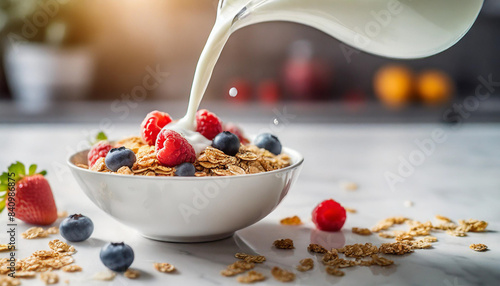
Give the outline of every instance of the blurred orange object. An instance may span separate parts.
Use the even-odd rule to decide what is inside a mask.
[[[373,85],[374,85],[374,90],[376,95],[382,103],[391,108],[400,108],[408,104],[412,100],[413,88],[413,80],[414,76],[411,70],[405,66],[401,65],[388,65],[381,68],[375,73]]]
[[[445,104],[449,102],[453,94],[454,88],[454,84],[452,79],[445,73],[441,71],[437,70],[426,70],[419,74],[416,80],[416,88],[418,97],[420,101],[427,105],[432,106],[436,106]]]

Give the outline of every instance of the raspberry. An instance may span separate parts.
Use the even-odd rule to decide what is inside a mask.
[[[190,143],[180,134],[175,131],[167,129],[162,129],[158,135],[155,148],[157,158],[162,165],[169,167],[174,167],[180,164],[185,162],[194,163],[196,158],[196,154],[194,149]]]
[[[100,141],[94,145],[91,149],[88,154],[88,159],[89,167],[92,167],[98,159],[102,157],[106,157],[107,153],[113,148],[107,141]]]
[[[141,124],[141,134],[143,139],[147,144],[151,145],[155,145],[156,139],[160,131],[165,126],[171,122],[172,118],[166,113],[155,110],[149,113],[145,118]]]
[[[242,130],[236,125],[232,123],[226,123],[228,124],[223,124],[223,131],[228,131],[236,135],[239,139],[241,144],[245,145],[251,142],[244,136],[244,135]]]
[[[329,199],[322,202],[313,210],[312,215],[312,219],[317,228],[324,231],[339,231],[345,223],[346,217],[346,212],[344,208],[340,204],[333,200]]]
[[[205,109],[197,111],[196,116],[197,127],[196,131],[200,133],[205,137],[211,141],[218,133],[222,132],[222,127],[221,122],[218,117],[214,114]]]

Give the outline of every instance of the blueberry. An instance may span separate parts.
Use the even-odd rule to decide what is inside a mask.
[[[238,137],[234,134],[228,131],[224,131],[215,136],[215,137],[212,142],[212,147],[213,147],[222,151],[226,154],[232,156],[236,155],[238,153],[240,146],[240,141]]]
[[[136,157],[133,151],[122,146],[118,148],[114,148],[109,151],[105,158],[105,163],[107,167],[111,170],[115,172],[120,168],[124,166],[127,166],[131,168],[136,161]]]
[[[185,162],[175,167],[175,175],[178,176],[194,176],[196,171],[196,170],[193,164],[188,162]]]
[[[254,144],[260,148],[263,148],[276,155],[280,154],[282,150],[282,146],[279,140],[276,136],[269,133],[262,133],[255,138],[254,143]]]
[[[83,241],[89,238],[93,232],[94,228],[93,223],[91,219],[83,215],[79,214],[73,214],[66,218],[61,222],[59,227],[61,236],[67,240],[73,242],[78,242]]]
[[[120,272],[124,272],[130,267],[133,262],[134,258],[134,253],[131,247],[123,242],[118,243],[109,243],[103,246],[100,252],[100,258],[103,264],[108,268],[113,271]]]

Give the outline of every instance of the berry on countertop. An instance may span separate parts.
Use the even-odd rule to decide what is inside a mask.
[[[136,161],[136,157],[134,152],[126,147],[122,146],[123,147],[114,148],[109,151],[105,158],[105,163],[107,167],[111,170],[115,172],[119,169],[124,166],[132,167]]]
[[[99,158],[101,158],[106,157],[107,153],[113,148],[106,140],[107,140],[107,138],[103,132],[101,132],[96,136],[97,141],[92,147],[89,152],[87,158],[88,156],[88,163],[89,167],[92,167]]]
[[[73,242],[78,242],[83,241],[89,238],[93,232],[94,228],[93,223],[91,219],[83,215],[79,214],[73,214],[66,218],[62,221],[59,227],[61,236],[67,240]]]
[[[175,167],[175,175],[178,176],[194,176],[196,171],[195,166],[191,163],[185,162]]]
[[[332,199],[330,199],[322,202],[313,210],[312,215],[312,219],[317,228],[324,231],[339,231],[345,223],[346,217],[346,210],[338,203]]]
[[[15,217],[27,223],[38,225],[51,225],[57,218],[57,210],[53,194],[50,185],[44,176],[47,171],[36,172],[37,165],[30,165],[27,174],[24,164],[17,162],[8,166],[8,171],[3,173],[0,177],[0,213],[8,205],[10,211],[15,212]],[[11,210],[8,204],[8,193],[15,188],[14,198],[16,203],[15,210]]]
[[[159,162],[163,165],[169,167],[174,167],[183,163],[187,162],[194,163],[196,158],[196,154],[193,147],[182,135],[175,131],[167,129],[162,129],[157,138],[155,149],[156,155]]]
[[[141,124],[141,135],[143,140],[148,144],[152,146],[155,145],[157,136],[163,127],[173,121],[169,114],[155,110],[149,113],[145,118]]]
[[[118,243],[109,243],[103,246],[100,252],[100,258],[103,264],[108,268],[113,271],[120,272],[124,272],[130,267],[134,260],[134,252],[130,246],[122,242]]]
[[[238,153],[240,146],[240,141],[238,137],[234,134],[228,131],[224,131],[215,136],[215,137],[212,142],[212,147],[213,147],[222,151],[227,155],[233,156],[237,153]]]
[[[205,109],[197,110],[196,117],[196,121],[197,127],[196,131],[200,133],[205,137],[211,141],[218,133],[222,132],[222,126],[221,122],[217,116],[213,113]]]
[[[257,147],[266,149],[267,150],[276,155],[280,154],[282,150],[282,146],[279,140],[276,136],[269,133],[262,133],[255,138],[254,143]]]
[[[244,136],[243,130],[233,123],[225,123],[227,124],[223,124],[223,131],[228,131],[236,135],[239,139],[241,143],[241,144],[246,145],[251,142]]]

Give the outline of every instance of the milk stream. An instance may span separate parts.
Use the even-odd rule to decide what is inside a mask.
[[[217,61],[228,39],[233,32],[248,25],[271,21],[285,21],[301,23],[318,29],[357,49],[377,55],[394,58],[418,58],[432,55],[447,49],[458,41],[468,30],[475,20],[482,6],[483,0],[337,0],[220,0],[216,21],[198,61],[190,94],[188,108],[185,116],[177,122],[165,127],[170,129],[196,131],[195,116],[207,87]],[[347,61],[355,50],[341,44],[335,49],[341,49]],[[194,136],[188,136],[191,143],[201,147],[208,142]],[[184,131],[184,136],[190,132]]]

